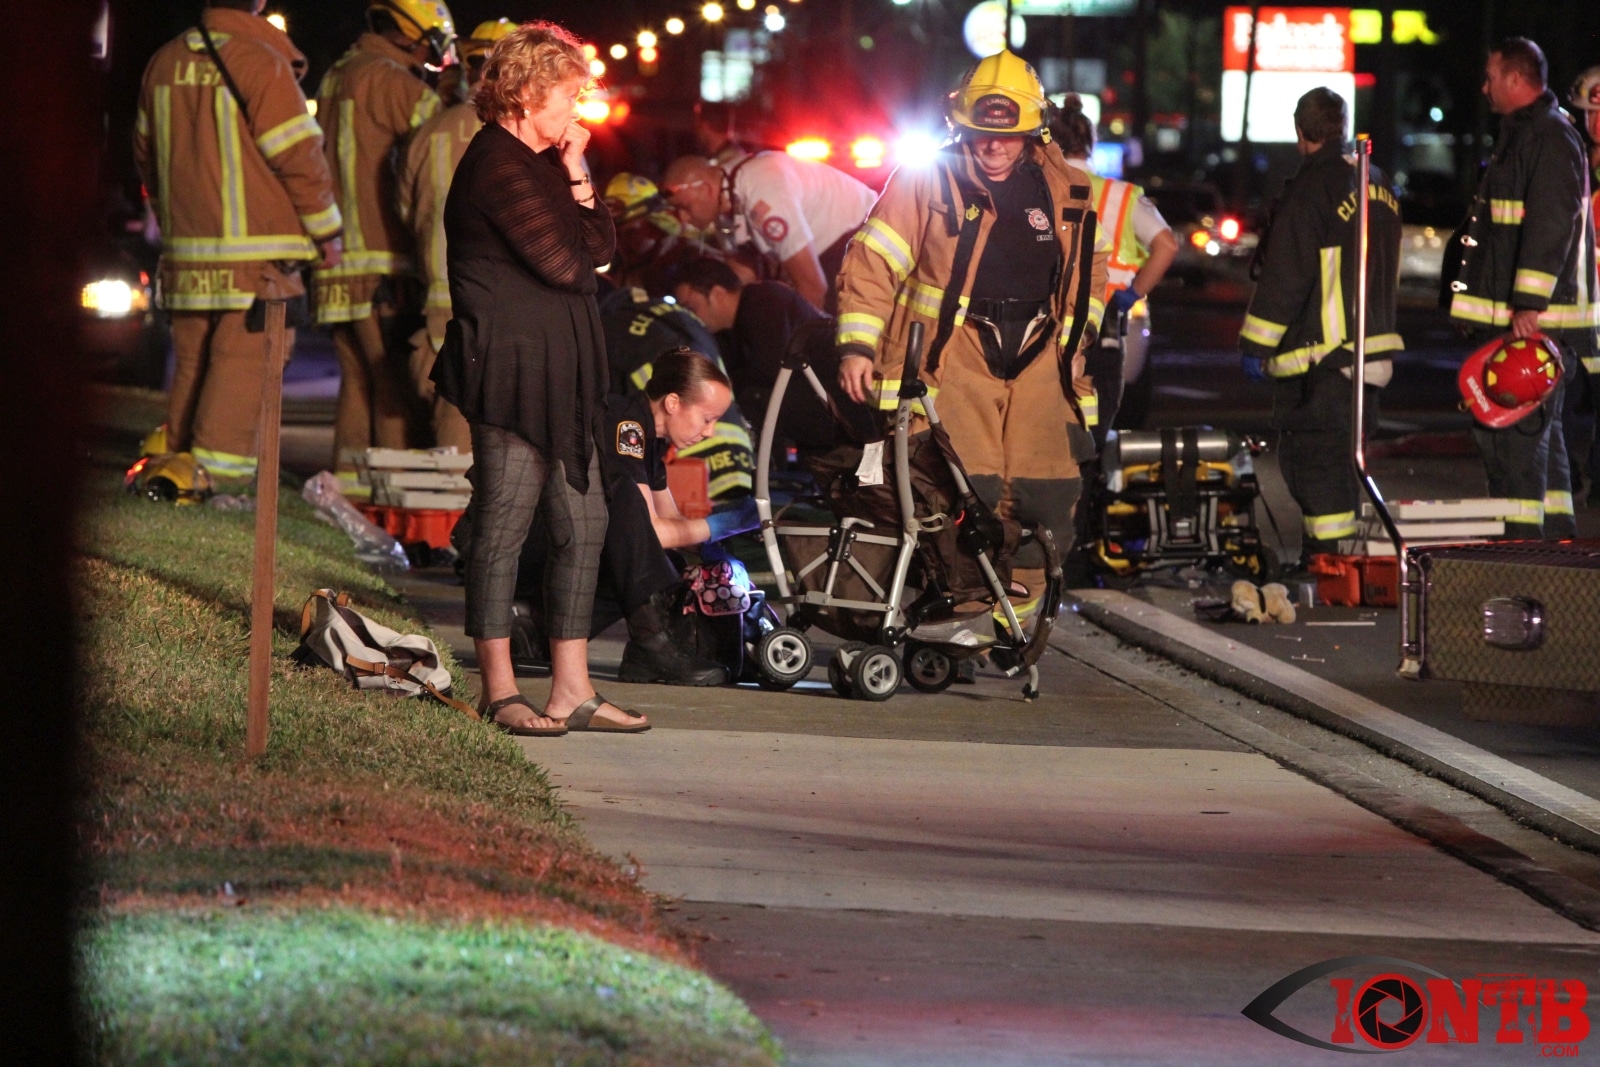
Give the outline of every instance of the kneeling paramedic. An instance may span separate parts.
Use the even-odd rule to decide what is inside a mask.
[[[929,338],[920,373],[979,496],[1005,516],[1047,528],[1064,555],[1073,538],[1073,510],[1082,487],[1078,464],[1093,454],[1079,399],[1093,391],[1083,372],[1083,346],[1096,333],[1103,309],[1109,246],[1098,240],[1088,173],[1069,166],[1045,129],[1046,99],[1032,67],[1007,50],[977,63],[952,98],[949,119],[954,138],[932,165],[897,169],[846,253],[839,296],[840,386],[857,402],[873,402],[884,412],[895,410],[911,324],[922,322]],[[1044,585],[1043,552],[1031,544],[1018,554],[1014,576],[1036,596]]]
[[[1278,202],[1259,262],[1259,279],[1239,337],[1246,377],[1274,381],[1272,427],[1278,431],[1281,472],[1302,515],[1301,563],[1314,554],[1338,552],[1338,541],[1357,536],[1360,492],[1351,445],[1353,353],[1357,286],[1358,171],[1344,153],[1347,116],[1345,100],[1329,90],[1317,87],[1300,98],[1294,116],[1302,165]],[[1368,305],[1365,379],[1367,408],[1375,413],[1377,392],[1392,376],[1392,356],[1404,346],[1395,328],[1401,225],[1397,202],[1383,175],[1374,168],[1369,186]]]
[[[642,392],[607,398],[605,413],[596,431],[609,515],[594,603],[592,635],[597,635],[619,619],[626,619],[629,634],[618,675],[619,681],[704,686],[724,684],[729,670],[697,655],[693,616],[684,614],[687,587],[668,550],[705,544],[759,527],[754,503],[748,496],[728,510],[700,520],[683,517],[668,490],[665,461],[668,444],[684,449],[711,436],[732,398],[729,380],[707,356],[681,346],[656,358],[652,376]],[[518,624],[537,658],[539,644],[536,605],[541,604],[545,563],[550,551],[549,530],[537,516],[519,562],[518,599],[534,605],[518,604]]]

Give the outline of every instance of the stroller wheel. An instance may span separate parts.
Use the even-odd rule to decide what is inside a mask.
[[[828,673],[829,680],[835,692],[842,698],[849,699],[855,695],[850,675],[850,667],[857,655],[868,646],[864,641],[850,641],[836,649],[829,660]]]
[[[902,677],[900,662],[892,650],[883,646],[868,646],[855,656],[850,668],[850,675],[853,691],[858,698],[876,702],[887,701],[898,688]]]
[[[950,656],[933,647],[917,641],[908,641],[903,652],[905,679],[912,687],[922,692],[937,693],[944,691],[956,681],[956,664]]]
[[[771,690],[785,690],[792,687],[809,673],[812,663],[812,650],[805,636],[798,630],[791,627],[779,627],[763,634],[756,646],[756,668],[760,687]]]

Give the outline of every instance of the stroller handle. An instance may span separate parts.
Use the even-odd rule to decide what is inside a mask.
[[[920,368],[922,357],[925,326],[922,322],[914,322],[910,325],[907,349],[899,389],[899,400],[922,399],[927,393],[927,387],[920,379]]]

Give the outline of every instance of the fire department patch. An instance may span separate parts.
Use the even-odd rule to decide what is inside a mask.
[[[761,224],[761,231],[768,241],[775,243],[781,242],[788,234],[788,225],[786,220],[778,216],[774,215],[766,218]]]
[[[643,426],[636,421],[624,420],[617,425],[616,451],[619,455],[642,460],[645,455],[645,441]]]
[[[1029,222],[1036,230],[1048,232],[1051,228],[1049,219],[1043,210],[1038,208],[1033,208],[1028,210],[1027,218]]]

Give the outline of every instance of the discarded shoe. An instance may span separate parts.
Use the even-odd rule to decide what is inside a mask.
[[[1269,620],[1268,614],[1264,611],[1261,591],[1253,584],[1243,579],[1233,582],[1230,592],[1230,605],[1235,616],[1246,622],[1258,624]]]
[[[1260,587],[1261,597],[1265,612],[1271,621],[1284,624],[1293,624],[1297,616],[1296,609],[1286,586],[1280,583],[1271,583]]]

